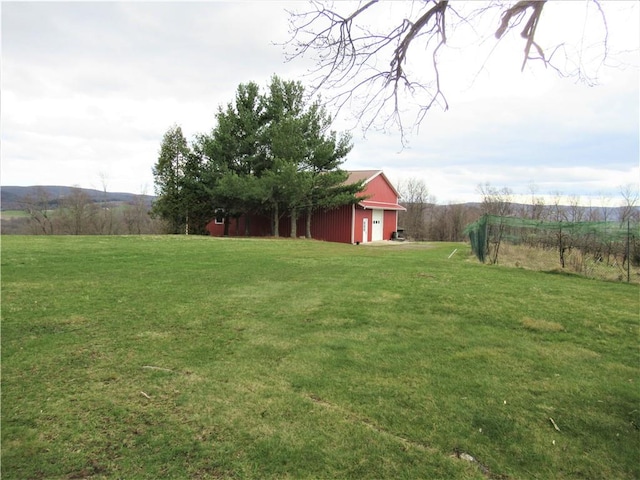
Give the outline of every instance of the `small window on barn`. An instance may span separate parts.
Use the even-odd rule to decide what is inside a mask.
[[[224,224],[224,214],[223,210],[219,209],[217,211],[216,209],[215,224]]]

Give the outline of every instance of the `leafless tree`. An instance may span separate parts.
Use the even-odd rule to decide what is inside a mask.
[[[530,195],[530,204],[528,205],[529,213],[529,217],[532,219],[539,220],[543,217],[545,208],[545,203],[543,198],[538,196],[537,195],[539,189],[537,185],[532,181],[528,186]]]
[[[466,237],[463,232],[466,226],[477,219],[479,215],[476,207],[465,204],[455,204],[451,203],[447,205],[439,205],[434,208],[429,220],[428,230],[429,232],[428,240],[437,241],[447,241],[454,242],[463,241]]]
[[[584,210],[581,206],[581,200],[579,195],[572,195],[568,197],[568,221],[573,222],[579,222],[583,221],[584,214]]]
[[[52,213],[51,198],[45,189],[38,187],[33,195],[27,196],[21,203],[22,207],[29,215],[31,231],[34,234],[42,234],[49,235],[54,233],[54,223]]]
[[[626,223],[627,221],[638,222],[640,216],[640,212],[638,208],[638,202],[640,198],[640,193],[638,190],[638,185],[628,184],[620,187],[620,193],[622,197],[620,216],[621,223]]]
[[[110,235],[116,233],[116,218],[115,213],[109,204],[108,199],[108,175],[104,172],[100,172],[99,175],[101,186],[102,196],[97,214],[92,219],[97,234]]]
[[[427,209],[435,203],[435,198],[430,194],[427,186],[423,179],[411,178],[398,183],[398,190],[402,205],[408,210],[400,213],[399,221],[401,221],[405,229],[405,233],[410,239],[421,241],[427,239],[427,223],[426,221]]]
[[[79,188],[73,187],[70,194],[62,199],[61,208],[59,214],[63,233],[75,235],[93,234],[97,233],[94,228],[94,220],[96,217],[98,208],[85,191]]]
[[[561,191],[556,191],[552,193],[553,197],[551,203],[549,214],[549,220],[558,222],[567,220],[566,210],[563,206],[563,201],[564,195]]]
[[[129,234],[139,234],[152,232],[152,225],[153,221],[149,214],[149,207],[145,202],[144,195],[139,195],[135,197],[136,198],[122,209],[123,222],[126,227],[126,232]]]
[[[444,110],[449,108],[441,72],[441,54],[449,48],[454,50],[469,42],[470,34],[483,41],[492,34],[499,41],[518,32],[523,44],[522,70],[533,59],[561,74],[589,82],[594,81],[585,70],[581,57],[585,51],[570,52],[566,43],[543,50],[536,35],[547,4],[546,0],[451,2],[447,0],[431,0],[396,2],[369,1],[355,2],[313,1],[307,11],[290,13],[290,39],[286,44],[288,60],[311,56],[316,63],[310,72],[314,88],[328,93],[327,101],[339,110],[347,106],[357,111],[357,119],[365,131],[377,123],[384,128],[397,126],[405,140],[406,98],[411,98],[414,115],[413,126],[419,125],[429,110],[436,106]],[[590,0],[587,4],[575,2],[575,14],[583,7],[594,11],[603,28],[597,55],[604,62],[608,55],[608,29],[605,16],[598,0]],[[579,16],[563,19],[567,22],[579,21]],[[478,32],[488,27],[491,32]]]
[[[600,197],[600,220],[606,222],[611,220],[611,212],[612,208],[609,206],[611,198],[609,196],[607,192],[601,192]]]
[[[477,190],[481,196],[482,210],[482,214],[487,214],[501,216],[508,216],[513,214],[513,192],[507,187],[499,188],[492,186],[490,183],[478,184]]]
[[[586,209],[586,213],[587,217],[586,220],[592,222],[601,220],[600,219],[600,215],[599,208],[593,205],[593,199],[592,197],[588,197],[588,203]]]

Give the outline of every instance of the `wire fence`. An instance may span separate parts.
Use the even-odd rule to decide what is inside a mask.
[[[483,215],[480,219],[468,225],[464,231],[470,240],[472,250],[480,262],[498,263],[504,245],[520,245],[543,250],[556,252],[558,264],[564,270],[570,255],[574,260],[578,252],[582,260],[579,265],[573,265],[575,270],[580,270],[583,265],[601,264],[618,268],[626,272],[626,280],[630,281],[632,267],[640,267],[640,224],[629,221],[623,222],[570,222],[560,221],[554,222],[493,215]]]

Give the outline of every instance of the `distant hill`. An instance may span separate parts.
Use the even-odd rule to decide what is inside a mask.
[[[50,207],[54,209],[60,206],[61,200],[79,190],[86,195],[94,202],[113,206],[123,204],[132,204],[143,199],[145,205],[150,209],[152,204],[156,197],[152,195],[144,195],[121,192],[105,192],[100,190],[75,187],[61,186],[1,186],[0,191],[0,207],[1,211],[16,210],[22,210],[29,198],[36,199],[44,193],[49,202]],[[597,211],[605,218],[615,221],[623,209],[620,207],[576,207],[581,214],[585,219],[589,217],[589,212],[593,210]],[[523,212],[529,207],[524,204],[512,203],[513,212]],[[470,209],[479,210],[481,203],[473,202],[458,204]],[[557,207],[568,215],[571,209],[577,209],[565,205]],[[438,205],[431,205],[437,210],[447,210],[451,205]],[[640,213],[640,206],[635,206],[634,210]],[[550,204],[545,209],[553,208]],[[401,202],[405,206],[409,204]],[[605,209],[607,214],[603,215]]]
[[[132,203],[141,199],[150,207],[156,196],[144,195],[120,192],[106,192],[98,190],[63,186],[2,186],[0,189],[0,208],[3,210],[17,210],[22,209],[24,204],[29,198],[34,199],[44,194],[54,209],[60,202],[64,198],[79,190],[95,202],[115,204],[123,204]]]

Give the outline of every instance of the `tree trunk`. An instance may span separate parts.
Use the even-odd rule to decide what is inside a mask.
[[[559,245],[559,249],[560,263],[562,268],[564,269],[565,265],[565,261],[564,256],[565,248],[563,244],[562,227],[562,223],[560,223],[560,229],[558,239]]]
[[[274,237],[279,237],[279,212],[278,205],[279,204],[275,203],[273,211],[273,227],[272,232]]]
[[[292,238],[296,238],[297,236],[297,220],[298,214],[297,209],[293,208],[291,212],[291,216],[290,221],[291,221],[290,236]]]
[[[308,208],[306,214],[306,229],[305,236],[308,240],[312,238],[311,233],[311,224],[312,212],[311,208]]]

